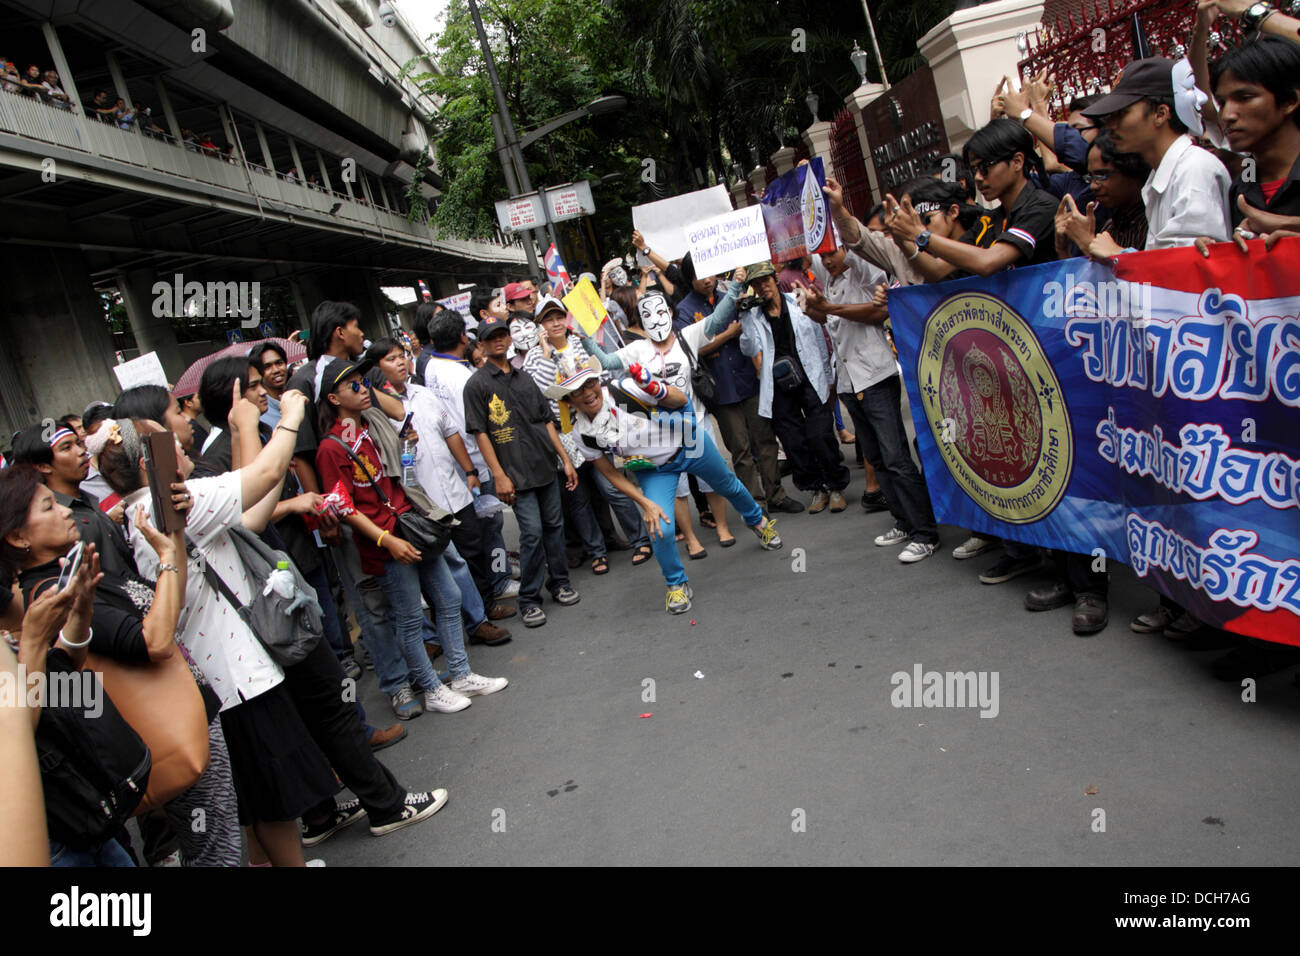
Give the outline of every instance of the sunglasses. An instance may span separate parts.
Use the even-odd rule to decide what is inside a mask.
[[[360,393],[363,388],[368,390],[371,386],[371,383],[368,377],[364,377],[359,381],[355,381],[348,383],[353,393]]]
[[[1003,158],[986,162],[977,160],[973,160],[969,164],[973,174],[982,177],[986,178],[990,170],[995,166],[1009,161],[1010,157]]]
[[[1082,176],[1083,181],[1090,186],[1100,183],[1104,183],[1114,174],[1114,170],[1100,170]]]

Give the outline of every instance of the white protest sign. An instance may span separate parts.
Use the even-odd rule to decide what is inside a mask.
[[[738,267],[769,260],[771,255],[761,206],[751,206],[687,226],[685,231],[696,275],[705,277],[728,272]]]
[[[143,385],[158,385],[169,389],[169,383],[160,360],[156,352],[150,352],[112,368],[122,391]]]
[[[689,249],[684,227],[732,211],[732,203],[725,186],[719,185],[632,208],[633,224],[653,251],[667,260],[680,259]]]
[[[441,305],[450,310],[455,311],[467,316],[469,311],[471,296],[471,292],[464,292],[436,300],[437,304]]]

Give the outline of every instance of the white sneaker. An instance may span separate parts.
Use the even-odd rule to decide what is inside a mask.
[[[995,547],[997,543],[978,536],[972,536],[952,551],[952,558],[959,560],[971,559]]]
[[[935,550],[934,544],[926,544],[913,541],[906,546],[900,553],[898,557],[899,561],[903,563],[915,563],[931,556]]]
[[[454,713],[465,709],[472,705],[468,697],[456,692],[439,682],[436,688],[424,691],[424,703],[426,711],[436,711],[442,713]]]
[[[322,859],[314,859],[306,861],[305,866],[310,867],[326,867],[327,865],[326,861]]]
[[[468,704],[468,698],[474,696],[486,696],[497,692],[508,686],[509,682],[507,678],[488,678],[472,672],[464,677],[453,680],[450,685],[450,690],[458,695],[462,695]]]
[[[910,540],[910,535],[901,529],[894,527],[884,534],[877,536],[874,540],[875,545],[881,547],[886,547],[901,544],[906,541]]]
[[[515,580],[511,580],[503,591],[494,596],[498,599],[516,598],[518,596],[520,587],[519,581]]]

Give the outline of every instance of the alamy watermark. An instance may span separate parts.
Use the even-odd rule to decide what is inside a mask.
[[[256,328],[261,322],[261,289],[259,281],[243,282],[211,282],[185,281],[182,274],[176,273],[170,283],[164,280],[156,281],[152,288],[153,295],[152,314],[157,318],[182,316],[216,318],[232,316],[239,317],[243,328]]]
[[[68,672],[60,671],[48,674],[42,671],[28,673],[26,666],[21,660],[14,671],[0,670],[0,707],[26,706],[32,708],[52,707],[83,710],[86,718],[98,718],[103,712],[103,689],[97,673],[87,670]]]
[[[995,718],[999,712],[999,671],[940,672],[936,671],[923,671],[922,663],[916,663],[911,673],[900,671],[891,675],[891,705],[896,708],[980,708],[980,718]]]

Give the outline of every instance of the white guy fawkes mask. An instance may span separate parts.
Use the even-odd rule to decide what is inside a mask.
[[[538,330],[534,322],[521,319],[511,319],[509,323],[509,331],[516,350],[521,354],[526,353],[539,342]]]
[[[628,274],[625,268],[621,266],[617,266],[609,270],[608,276],[612,284],[617,287],[627,286],[629,282]]]
[[[651,293],[644,296],[638,303],[638,310],[642,327],[651,341],[657,343],[665,341],[672,332],[672,314],[664,297],[658,293]]]

